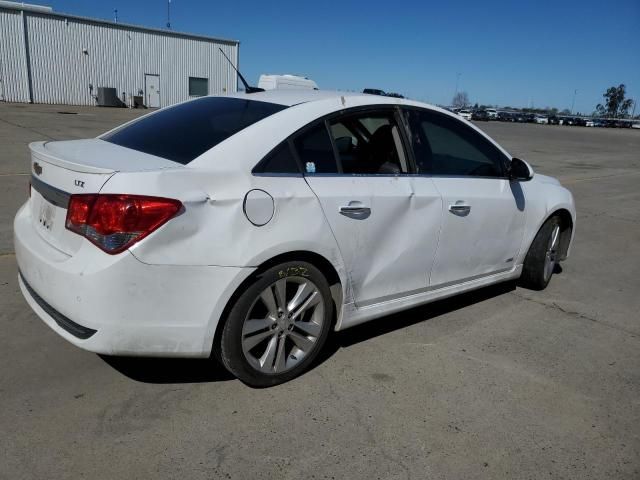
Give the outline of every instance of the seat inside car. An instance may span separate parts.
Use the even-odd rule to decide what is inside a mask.
[[[401,173],[401,169],[395,140],[393,134],[393,126],[388,124],[380,126],[371,137],[367,147],[368,153],[367,166],[371,173],[386,174],[392,174]]]

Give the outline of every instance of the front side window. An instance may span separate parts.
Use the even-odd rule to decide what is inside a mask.
[[[403,147],[399,128],[392,113],[379,112],[381,113],[365,113],[340,117],[330,123],[331,132],[340,160],[343,174],[394,174],[407,173],[408,167],[406,156]]]
[[[324,123],[320,122],[315,126],[304,132],[294,139],[294,144],[301,162],[305,174],[326,173],[337,173],[338,170],[330,138]]]
[[[227,97],[205,97],[160,110],[99,138],[106,141],[128,148],[177,162],[184,165],[218,144],[251,125],[286,108],[284,105]]]
[[[493,145],[475,131],[456,119],[440,113],[412,109],[407,111],[408,122],[411,134],[411,140],[416,159],[417,172],[435,175],[493,177],[503,177],[504,155]]]
[[[189,77],[189,96],[204,96],[208,95],[208,78]]]

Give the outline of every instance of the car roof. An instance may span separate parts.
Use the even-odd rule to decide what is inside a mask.
[[[368,97],[372,99],[372,103],[396,103],[401,99],[361,93],[321,90],[303,89],[273,89],[249,94],[242,92],[227,95],[234,98],[239,98],[291,106],[303,103],[325,100],[325,99],[345,97]]]

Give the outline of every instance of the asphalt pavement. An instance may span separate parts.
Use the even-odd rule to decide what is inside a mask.
[[[394,315],[334,335],[321,363],[300,378],[275,388],[255,390],[240,383],[211,361],[102,357],[76,348],[51,331],[29,308],[19,292],[12,242],[12,220],[19,205],[26,200],[29,168],[28,141],[92,137],[144,112],[127,110],[0,103],[0,432],[0,478],[15,478],[364,479],[640,479],[640,131],[505,123],[478,124],[514,155],[530,161],[537,172],[558,177],[574,193],[578,214],[573,252],[545,291],[535,292],[504,284]]]

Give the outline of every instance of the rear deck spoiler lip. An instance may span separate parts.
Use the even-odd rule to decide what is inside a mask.
[[[136,172],[166,170],[180,170],[186,167],[181,164],[173,161],[120,146],[99,138],[88,138],[86,139],[51,141],[39,141],[30,143],[29,148],[33,157],[62,168],[79,173],[90,174],[109,175],[120,172]]]
[[[29,148],[33,156],[47,162],[65,169],[80,173],[103,174],[112,174],[117,171],[113,169],[109,169],[86,165],[79,164],[52,154],[51,152],[46,149],[46,144],[51,142],[49,141],[39,141],[29,143]]]

